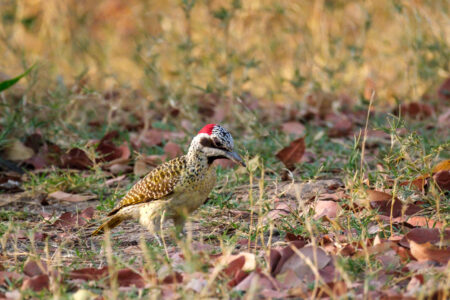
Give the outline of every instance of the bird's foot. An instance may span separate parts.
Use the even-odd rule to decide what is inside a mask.
[[[154,237],[160,247],[164,246],[163,245],[160,237],[156,234],[154,234]]]

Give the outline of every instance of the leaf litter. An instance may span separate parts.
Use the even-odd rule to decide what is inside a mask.
[[[12,248],[26,250],[26,245],[32,241],[40,248],[36,254],[41,258],[26,260],[19,273],[0,270],[0,286],[15,291],[39,291],[52,289],[51,283],[57,278],[65,285],[84,291],[87,286],[96,286],[89,293],[96,296],[100,289],[109,293],[112,278],[123,291],[159,289],[161,296],[173,297],[182,286],[195,293],[203,293],[216,280],[225,282],[227,291],[252,291],[261,297],[331,297],[364,294],[363,278],[370,276],[373,297],[398,297],[397,287],[412,297],[424,292],[422,287],[430,283],[424,279],[424,272],[442,272],[449,260],[450,235],[445,221],[432,213],[433,208],[423,201],[435,184],[440,194],[448,192],[448,159],[435,165],[430,173],[415,177],[421,188],[415,191],[413,181],[400,180],[400,189],[406,189],[410,194],[393,193],[392,181],[386,181],[383,189],[375,188],[368,178],[361,187],[363,193],[353,193],[350,184],[330,174],[327,178],[300,180],[298,176],[303,174],[307,140],[303,121],[286,121],[279,128],[292,142],[272,155],[279,160],[279,168],[286,167],[291,173],[290,181],[278,182],[267,179],[263,186],[265,195],[253,207],[253,213],[245,206],[237,204],[234,208],[208,206],[192,219],[189,246],[175,243],[167,235],[167,247],[155,256],[153,241],[148,232],[132,223],[126,224],[112,234],[111,241],[121,263],[111,265],[108,256],[108,246],[103,237],[86,239],[86,234],[97,218],[95,211],[105,204],[97,199],[104,196],[99,191],[78,193],[58,190],[49,194],[49,199],[58,200],[45,205],[15,200],[13,206],[31,212],[31,218],[23,218],[23,226],[45,231],[29,235],[25,230],[7,233],[6,264],[10,270],[13,261]],[[184,133],[151,128],[140,133],[132,132],[129,145],[117,131],[112,131],[89,146],[63,149],[45,140],[38,134],[30,136],[28,142],[15,145],[24,150],[18,161],[27,161],[35,169],[55,167],[81,170],[82,177],[91,173],[98,164],[104,176],[100,185],[115,193],[132,182],[129,172],[140,177],[162,162],[183,153],[179,141],[185,137]],[[334,141],[344,141],[353,135],[358,125],[354,116],[334,114],[328,107],[317,107],[323,112],[317,117]],[[244,234],[235,223],[248,224],[253,216],[255,235],[242,237],[224,247],[222,237]],[[414,122],[432,117],[427,106],[410,104],[406,110]],[[234,188],[230,194],[248,205],[248,186]],[[65,246],[61,260],[45,257],[44,245],[48,245],[50,253],[57,253],[58,243]],[[79,251],[90,251],[95,254],[93,258],[71,264]],[[158,270],[151,269],[149,264],[145,263],[146,255],[153,255],[160,266]],[[254,172],[260,168],[261,157],[256,157],[247,163]],[[161,148],[159,154],[149,154],[141,149],[148,146]],[[314,164],[317,155],[308,141],[308,149],[312,154],[309,163]],[[228,161],[217,162],[224,169],[237,167]],[[389,282],[390,276],[403,278],[401,284]],[[427,295],[434,296],[442,291],[438,288],[431,289]],[[204,226],[211,221],[217,222],[213,230]],[[32,207],[39,207],[43,210],[34,216]],[[389,141],[389,135],[378,134],[384,141]],[[216,115],[216,111],[202,108],[208,114]],[[246,174],[241,167],[235,176]],[[222,187],[221,193],[228,193],[227,187]],[[360,228],[367,219],[367,229]],[[141,245],[140,236],[148,241]],[[56,265],[60,276],[53,271]],[[378,151],[376,146],[367,151]],[[95,158],[89,150],[95,149]]]

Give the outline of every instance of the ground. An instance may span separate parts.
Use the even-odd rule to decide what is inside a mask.
[[[63,6],[54,1],[9,0],[0,5],[0,271],[0,298],[15,299],[137,299],[186,298],[263,299],[268,298],[449,299],[450,273],[449,191],[450,173],[450,76],[449,17],[447,1],[302,1],[280,0],[250,1],[148,1],[142,0],[66,1]],[[246,169],[223,159],[217,162],[218,183],[205,203],[189,218],[185,235],[176,239],[171,222],[164,224],[162,246],[135,221],[125,222],[106,235],[89,236],[132,185],[157,165],[186,152],[193,136],[207,123],[218,123],[228,129],[234,138],[236,150],[246,160]]]

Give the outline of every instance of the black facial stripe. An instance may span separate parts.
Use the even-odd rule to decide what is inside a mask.
[[[212,147],[210,148],[214,147],[212,140],[209,138],[205,137],[200,140],[200,144],[205,147]]]
[[[223,156],[215,156],[211,157],[208,157],[208,164],[211,164],[215,161],[213,160],[220,159],[227,159],[227,157]]]
[[[222,144],[219,139],[215,138],[213,140],[210,138],[205,137],[200,140],[200,144],[205,147],[214,148],[226,151],[228,151]]]

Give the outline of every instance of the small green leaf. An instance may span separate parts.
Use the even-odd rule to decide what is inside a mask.
[[[9,88],[15,84],[22,78],[25,76],[33,69],[34,65],[29,68],[22,74],[12,79],[7,80],[0,82],[0,92],[1,92]]]

